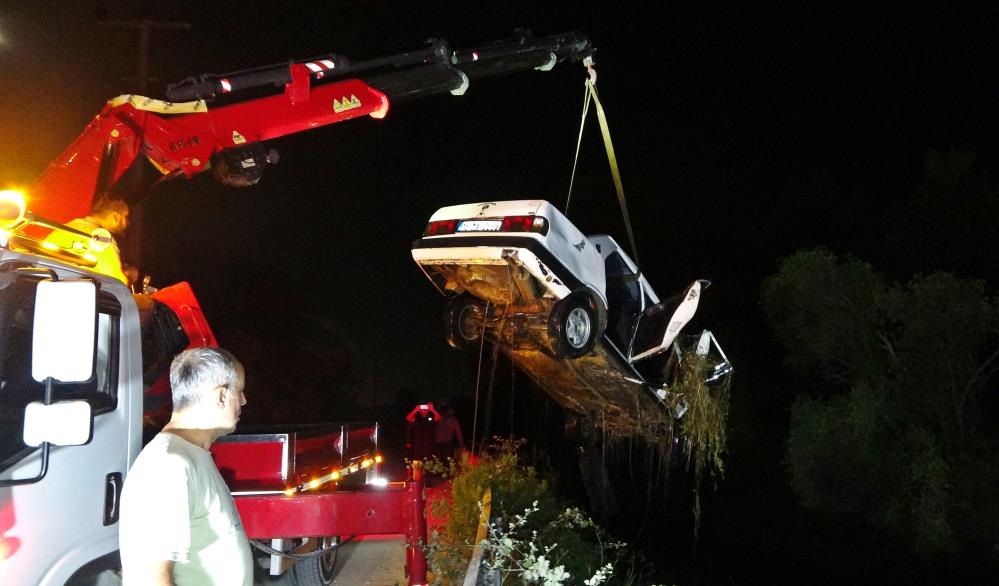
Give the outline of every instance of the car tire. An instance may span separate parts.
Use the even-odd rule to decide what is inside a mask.
[[[448,344],[454,348],[464,350],[478,346],[482,333],[482,322],[484,311],[482,301],[467,293],[457,296],[449,301],[445,313],[445,327]]]
[[[597,338],[598,330],[598,323],[596,313],[588,296],[581,294],[573,294],[557,302],[549,314],[548,329],[555,353],[560,357],[577,358],[587,354],[593,347]]]

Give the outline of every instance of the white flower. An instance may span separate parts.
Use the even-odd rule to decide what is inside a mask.
[[[612,574],[612,565],[608,563],[599,569],[597,571],[590,579],[584,580],[584,586],[598,586],[604,582]]]
[[[549,571],[547,575],[544,577],[545,581],[545,586],[559,586],[570,577],[570,574],[564,570],[564,566],[559,565]]]

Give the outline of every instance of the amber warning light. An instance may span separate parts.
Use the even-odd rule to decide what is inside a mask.
[[[23,220],[25,211],[25,198],[22,191],[8,189],[0,191],[0,228],[5,229],[12,228]]]
[[[369,468],[376,464],[380,464],[383,460],[381,454],[377,454],[372,457],[365,456],[360,458],[356,458],[348,464],[330,472],[322,476],[316,477],[297,486],[287,488],[284,492],[286,496],[291,496],[299,492],[318,489],[324,485],[332,482],[336,482],[350,475]]]

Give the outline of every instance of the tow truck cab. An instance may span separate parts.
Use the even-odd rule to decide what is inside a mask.
[[[118,502],[124,476],[140,449],[142,438],[142,379],[139,316],[130,291],[121,282],[41,256],[9,250],[5,241],[0,245],[0,335],[0,584],[89,584],[99,572],[118,565]],[[56,364],[71,362],[74,355],[87,365],[86,374],[50,378],[50,401],[46,401],[46,382],[39,381],[38,361],[54,350],[60,354],[47,357]],[[60,432],[79,425],[82,416],[85,437],[60,438]],[[72,289],[54,302],[46,297],[46,291]],[[70,305],[89,289],[90,302],[72,309]],[[53,406],[82,406],[82,411],[60,414]],[[52,403],[38,419],[31,415],[31,407]],[[33,445],[40,435],[51,447]]]
[[[140,324],[140,312],[132,292],[121,281],[89,270],[88,245],[53,248],[32,232],[40,224],[24,211],[23,198],[0,198],[0,584],[53,585],[95,583],[97,575],[121,566],[118,557],[118,503],[125,475],[143,445],[143,428],[162,427],[164,411],[169,416],[169,385],[163,380],[171,356],[188,345],[207,345],[216,342],[186,283],[156,293]],[[60,229],[55,223],[43,227]]]

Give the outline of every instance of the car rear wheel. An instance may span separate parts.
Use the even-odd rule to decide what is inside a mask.
[[[445,325],[448,344],[457,349],[468,349],[478,345],[481,336],[484,310],[482,306],[482,301],[466,293],[451,299],[448,303],[445,314]]]
[[[597,324],[592,304],[586,295],[574,294],[557,302],[550,313],[548,326],[549,334],[553,344],[555,352],[560,356],[571,358],[577,358],[583,356],[592,349],[597,337]]]

